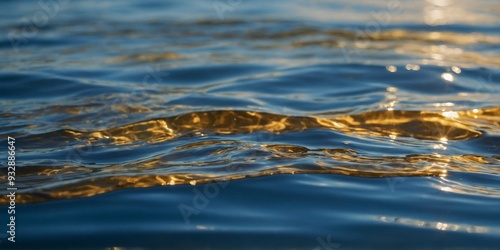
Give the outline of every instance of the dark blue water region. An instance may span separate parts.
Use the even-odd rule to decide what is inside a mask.
[[[500,244],[499,199],[478,194],[463,194],[441,191],[439,177],[375,178],[363,178],[338,175],[280,175],[192,186],[188,185],[121,190],[83,199],[59,200],[36,204],[18,205],[16,212],[16,243],[12,244],[3,237],[0,248],[52,249],[61,248],[67,249],[117,247],[140,247],[170,249],[243,249],[247,248],[344,249],[430,249],[439,248],[494,249]],[[2,221],[7,221],[6,213],[2,213]],[[481,213],[477,213],[477,206],[482,206]],[[3,206],[0,211],[7,211],[7,207]]]

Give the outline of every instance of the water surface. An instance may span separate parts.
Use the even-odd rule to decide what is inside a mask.
[[[391,1],[375,3],[364,1],[199,1],[192,3],[177,1],[98,1],[65,1],[47,7],[34,1],[7,1],[0,4],[6,12],[0,17],[0,101],[2,155],[7,156],[7,136],[16,138],[16,243],[8,242],[6,232],[0,233],[1,247],[92,248],[119,247],[180,248],[293,248],[297,249],[410,248],[495,248],[500,242],[500,88],[500,4],[495,1]],[[8,190],[1,188],[2,220],[7,222]],[[7,164],[3,162],[0,173],[3,187],[7,187]]]

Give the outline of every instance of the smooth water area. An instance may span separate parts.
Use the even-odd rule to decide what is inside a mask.
[[[500,243],[500,19],[500,1],[323,1],[248,1],[244,0],[184,1],[59,1],[5,1],[0,4],[0,144],[1,157],[8,159],[8,137],[15,138],[16,242],[10,243],[7,225],[0,232],[0,248],[117,249],[133,247],[172,249],[428,249],[495,249]],[[3,225],[9,223],[9,170],[6,159],[0,167],[0,216]]]

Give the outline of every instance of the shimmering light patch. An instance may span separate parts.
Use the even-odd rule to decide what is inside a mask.
[[[418,65],[411,64],[407,64],[406,67],[407,70],[412,70],[416,71],[420,70],[420,66]]]
[[[447,192],[451,192],[453,190],[449,187],[441,187],[441,189],[439,190]]]
[[[444,56],[442,54],[434,53],[432,55],[431,53],[431,58],[435,59],[436,60],[443,60],[444,58]]]
[[[453,111],[444,111],[446,112],[442,112],[442,115],[448,118],[458,118],[459,116],[459,114],[457,112]]]
[[[457,74],[460,74],[461,73],[461,69],[460,68],[456,66],[452,66],[451,69],[451,70]]]
[[[450,73],[446,72],[441,74],[441,78],[442,78],[447,81],[449,82],[453,82],[454,78],[454,76]]]
[[[388,65],[387,67],[386,65],[386,68],[388,71],[393,73],[397,71],[397,67],[392,65]]]
[[[395,87],[388,87],[386,90],[389,92],[396,92],[397,90],[397,88]]]
[[[477,113],[478,115],[479,111],[478,109],[473,109],[472,111],[474,115],[473,116],[476,120],[478,118]]]
[[[439,221],[436,225],[436,228],[439,230],[446,230],[448,228],[448,224],[440,222]]]
[[[450,102],[445,102],[447,103],[438,103],[434,104],[434,106],[439,107],[450,107],[454,106],[454,103]]]
[[[386,104],[381,105],[381,107],[386,108],[387,108],[388,111],[393,111],[394,109],[394,107],[396,103],[396,101],[392,101]]]
[[[442,144],[436,144],[433,146],[433,150],[434,149],[446,150],[448,148]]]
[[[442,137],[441,139],[440,137],[440,142],[444,144],[447,144],[448,140],[446,137]]]
[[[167,182],[159,176],[157,176],[154,178],[160,182],[162,186],[167,184]]]

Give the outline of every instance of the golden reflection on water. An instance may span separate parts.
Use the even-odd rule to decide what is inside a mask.
[[[147,187],[163,185],[197,184],[218,181],[223,181],[277,174],[297,174],[301,173],[338,174],[365,177],[416,176],[439,176],[444,179],[450,171],[461,171],[483,173],[490,173],[498,171],[498,158],[475,155],[408,155],[404,157],[394,157],[384,156],[376,157],[361,155],[352,149],[338,148],[310,149],[302,146],[274,144],[247,145],[231,140],[207,140],[185,144],[177,147],[168,154],[152,157],[145,161],[127,164],[115,164],[99,167],[49,166],[51,167],[33,166],[19,169],[16,173],[17,184],[20,188],[17,199],[21,203],[25,203],[60,198],[86,197],[128,187]],[[443,112],[382,110],[330,118],[290,116],[250,111],[229,111],[225,110],[189,113],[165,118],[148,120],[99,131],[84,131],[62,130],[31,138],[32,142],[43,141],[41,137],[63,138],[65,143],[76,141],[111,146],[132,147],[168,141],[177,138],[213,134],[241,134],[259,132],[266,132],[275,134],[314,129],[322,129],[331,130],[368,137],[382,137],[394,140],[405,137],[435,141],[435,149],[445,150],[451,140],[468,140],[482,136],[482,128],[491,132],[500,122],[500,106],[491,108]],[[211,148],[218,148],[210,154],[218,157],[213,163],[215,168],[196,168],[196,164],[178,162],[176,153],[192,149]],[[500,197],[500,190],[466,186],[459,183],[447,182],[437,189],[451,192],[478,193]],[[314,158],[315,162],[306,164],[276,165],[278,159],[298,159],[301,158]],[[238,152],[251,152],[252,156],[241,162],[231,159],[230,155]],[[269,165],[263,166],[258,164],[259,159],[268,161]],[[0,198],[2,204],[7,204],[6,195]],[[1,178],[6,180],[6,175],[2,174]],[[210,162],[199,163],[204,166]]]
[[[196,133],[229,134],[240,134],[258,132],[280,133],[313,129],[330,129],[349,134],[376,136],[411,137],[419,139],[437,140],[443,142],[450,140],[463,140],[472,139],[480,136],[482,132],[476,128],[470,119],[470,113],[474,114],[474,119],[483,122],[490,122],[489,117],[483,116],[487,119],[479,120],[484,111],[448,111],[442,112],[420,111],[399,111],[393,109],[395,102],[391,102],[387,111],[370,111],[360,114],[342,116],[333,118],[311,117],[299,117],[249,111],[219,111],[197,112],[171,117],[144,121],[100,131],[86,132],[67,130],[61,132],[65,137],[84,138],[92,142],[104,139],[111,140],[114,145],[132,144],[140,142],[153,143],[167,141],[178,137]],[[498,113],[500,108],[492,108],[488,112]]]
[[[231,180],[280,174],[338,174],[372,178],[379,177],[404,176],[431,176],[442,175],[444,172],[430,169],[425,170],[407,171],[394,170],[392,171],[374,170],[365,171],[347,167],[341,167],[331,168],[326,164],[319,162],[317,166],[280,166],[273,168],[244,174],[227,172],[226,175],[202,174],[177,174],[151,175],[147,174],[138,176],[116,176],[85,178],[77,182],[73,181],[66,182],[58,180],[57,185],[48,185],[44,188],[28,188],[23,191],[19,191],[16,195],[16,203],[27,203],[38,202],[55,199],[68,198],[88,197],[124,188],[143,188],[156,186],[175,185],[196,185],[214,182],[220,184]],[[0,199],[0,204],[8,204],[8,197],[2,196]],[[237,166],[231,166],[226,169],[240,170],[241,165]]]
[[[118,167],[111,166],[96,170],[94,176],[91,169],[82,167],[37,167],[21,168],[18,175],[20,188],[15,201],[21,203],[37,202],[54,199],[84,197],[96,195],[123,188],[139,188],[170,185],[195,185],[214,182],[219,183],[231,180],[279,174],[336,174],[372,178],[388,177],[439,176],[443,182],[434,188],[444,191],[465,194],[478,194],[496,197],[500,197],[500,189],[469,186],[445,179],[449,171],[484,172],[497,173],[500,169],[493,167],[498,163],[498,159],[472,155],[452,156],[430,155],[408,155],[404,157],[375,157],[359,156],[357,152],[349,149],[322,149],[324,160],[319,160],[312,164],[279,165],[274,167],[264,169],[254,168],[252,162],[244,163],[231,163],[214,173],[181,173],[187,169],[171,170],[167,163],[159,159],[153,159],[141,164],[135,164],[137,169],[133,169],[131,165],[126,165]],[[319,154],[303,147],[287,145],[265,145],[264,149],[273,156],[269,159],[307,157],[306,153]],[[0,198],[0,203],[7,204],[8,199],[4,196]],[[161,171],[174,172],[166,174],[149,174],[149,172],[163,172]],[[77,181],[71,179],[79,176],[82,178]],[[123,175],[119,175],[120,171],[128,173]],[[486,167],[481,164],[494,164]],[[113,175],[106,177],[106,172]]]

